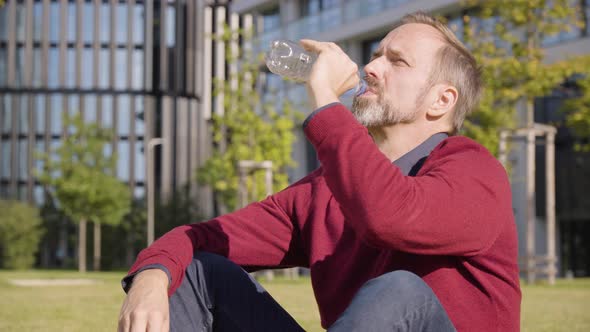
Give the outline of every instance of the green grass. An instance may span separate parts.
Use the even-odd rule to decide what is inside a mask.
[[[34,271],[14,272],[0,270],[0,331],[115,331],[117,316],[123,297],[119,282],[124,272],[110,272],[81,274],[70,271]],[[590,279],[577,279],[573,281],[559,280],[557,285],[552,287],[544,285],[523,286],[522,331],[590,331]],[[262,282],[267,289],[297,320],[307,331],[323,331],[319,325],[319,316],[308,278],[303,278],[295,281],[280,279],[270,282]],[[38,279],[80,278],[97,280],[99,284],[76,286],[41,286],[31,287],[15,286],[9,283],[10,279]]]

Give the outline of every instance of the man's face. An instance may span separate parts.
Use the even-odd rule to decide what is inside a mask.
[[[403,123],[412,123],[425,116],[427,105],[426,95],[430,74],[435,62],[435,55],[437,51],[444,43],[441,35],[436,29],[428,25],[411,23],[403,25],[390,32],[381,42],[370,63],[365,66],[365,71],[368,88],[365,93],[354,98],[353,102],[352,111],[361,124],[367,127],[379,127]]]

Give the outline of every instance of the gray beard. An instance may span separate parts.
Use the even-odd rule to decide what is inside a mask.
[[[417,113],[403,113],[397,108],[380,98],[377,102],[366,98],[354,96],[352,107],[352,112],[356,119],[365,127],[370,128],[389,126],[401,123],[409,123],[415,120]]]

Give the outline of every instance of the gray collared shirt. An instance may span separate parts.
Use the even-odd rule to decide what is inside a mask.
[[[418,172],[424,162],[433,149],[440,143],[448,137],[448,133],[437,133],[432,136],[422,143],[393,162],[397,166],[398,166],[404,175],[415,176]]]

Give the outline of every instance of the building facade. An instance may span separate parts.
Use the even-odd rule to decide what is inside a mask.
[[[196,185],[194,172],[208,155],[211,143],[208,122],[212,111],[212,56],[214,52],[212,36],[229,19],[225,2],[200,0],[155,1],[149,0],[7,0],[0,10],[0,199],[19,199],[41,206],[46,198],[44,189],[34,174],[44,166],[36,157],[36,152],[48,152],[59,145],[70,129],[62,124],[62,115],[79,113],[87,120],[112,129],[117,134],[105,154],[116,153],[118,157],[116,175],[130,187],[136,199],[143,199],[149,189],[156,191],[156,197],[165,200],[177,191],[184,191],[195,199],[203,216],[212,214],[212,198],[208,190]],[[153,153],[154,183],[148,183],[148,151]]]
[[[405,14],[420,10],[429,13],[447,17],[450,26],[461,40],[463,31],[463,16],[468,13],[464,8],[461,1],[451,0],[301,0],[234,0],[230,8],[235,13],[253,15],[257,34],[259,51],[264,51],[273,39],[297,40],[303,38],[337,42],[350,57],[362,67],[369,62],[372,53],[378,47],[378,43]],[[560,259],[562,272],[570,271],[577,275],[590,275],[590,246],[586,244],[590,238],[590,194],[586,189],[590,183],[590,175],[586,170],[590,165],[590,159],[587,154],[578,153],[573,150],[574,138],[567,128],[559,128],[556,140],[556,165],[557,209]],[[546,61],[552,62],[572,56],[590,54],[590,0],[573,0],[583,5],[584,27],[575,27],[542,41],[546,49]],[[526,173],[525,146],[520,142],[514,142],[514,153],[512,159],[514,170],[511,176],[513,190],[514,210],[520,235],[519,250],[521,254],[526,252],[524,235],[526,202],[526,183],[522,179]],[[559,109],[564,100],[576,93],[565,83],[551,95],[536,101],[535,118],[537,122],[550,123],[564,118]],[[537,254],[545,254],[544,187],[544,151],[537,147],[537,181]],[[280,91],[279,96],[298,102],[305,101],[307,97],[303,86],[282,81],[280,77],[267,72],[264,89],[268,90],[275,89]],[[294,155],[300,166],[292,175],[294,179],[300,178],[318,166],[313,147],[306,143],[301,132],[299,142]]]

